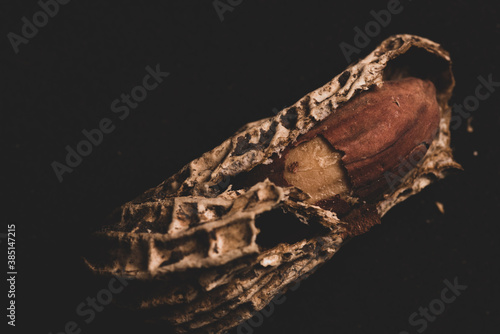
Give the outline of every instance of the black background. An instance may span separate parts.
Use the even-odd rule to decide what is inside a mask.
[[[1,97],[3,181],[4,224],[0,233],[6,233],[6,224],[17,224],[17,325],[13,333],[61,333],[67,321],[76,320],[84,333],[165,333],[163,326],[145,325],[134,315],[108,307],[88,326],[75,312],[76,306],[106,286],[94,281],[81,262],[85,236],[98,227],[111,210],[161,182],[191,160],[212,149],[245,123],[273,115],[273,108],[281,109],[330,80],[348,65],[339,46],[342,41],[353,45],[354,29],[374,20],[369,11],[387,8],[387,1],[244,1],[220,20],[211,1],[171,1],[162,3],[117,1],[109,3],[73,0],[15,54],[6,36],[9,31],[20,35],[23,15],[29,18],[41,8],[35,1],[2,1],[0,10],[1,34]],[[451,134],[454,154],[465,170],[435,184],[391,210],[380,225],[349,243],[328,263],[294,290],[253,333],[399,333],[404,330],[417,333],[407,320],[411,314],[440,296],[445,279],[469,286],[427,329],[424,333],[497,333],[499,320],[498,241],[499,166],[500,88],[473,113],[471,134],[465,123]],[[451,103],[460,103],[475,92],[479,75],[500,82],[500,7],[497,1],[413,1],[402,1],[403,10],[359,53],[361,58],[389,36],[396,33],[411,33],[432,39],[451,52],[457,84]],[[94,129],[102,118],[111,118],[117,128],[60,183],[51,168],[52,161],[64,162],[66,145],[75,146],[83,137],[80,131]],[[171,75],[121,122],[109,109],[112,101],[142,82],[146,66],[158,65]],[[446,212],[441,215],[434,202],[442,202]],[[3,308],[7,301],[5,290],[1,292]],[[6,253],[5,241],[0,248]]]

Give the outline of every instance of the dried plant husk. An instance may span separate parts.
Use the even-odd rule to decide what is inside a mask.
[[[135,308],[150,319],[165,320],[179,332],[199,332],[222,333],[249,318],[295,282],[308,276],[320,265],[332,257],[347,239],[368,230],[377,220],[368,219],[361,213],[345,221],[335,212],[305,202],[307,195],[296,188],[279,186],[267,179],[240,190],[231,184],[238,176],[260,165],[268,164],[289,145],[354,97],[389,80],[415,77],[433,81],[440,113],[439,132],[418,165],[402,177],[401,182],[373,203],[371,215],[381,217],[396,204],[417,193],[432,182],[442,178],[452,169],[462,169],[452,158],[449,126],[451,110],[448,104],[454,84],[449,54],[439,45],[427,39],[411,35],[396,35],[387,39],[365,58],[350,66],[322,87],[310,93],[272,117],[247,124],[217,147],[189,163],[173,176],[116,210],[107,226],[95,234],[92,249],[86,256],[86,263],[98,275],[120,275],[134,278],[119,299],[119,303]],[[284,211],[282,220],[293,220],[289,225],[276,223],[276,219],[264,219],[268,215]]]

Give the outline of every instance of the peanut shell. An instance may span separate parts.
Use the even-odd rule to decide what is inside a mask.
[[[140,310],[148,319],[168,322],[179,332],[222,333],[244,321],[267,305],[276,295],[310,274],[320,265],[332,257],[347,239],[368,230],[393,206],[420,191],[432,182],[442,178],[451,170],[462,168],[451,157],[449,124],[451,111],[448,103],[454,84],[449,54],[437,44],[427,39],[411,35],[396,35],[387,39],[365,58],[350,66],[325,85],[310,93],[274,116],[247,124],[217,147],[189,163],[173,176],[118,209],[104,229],[96,233],[92,251],[86,257],[86,264],[99,276],[121,275],[135,278],[117,299],[120,304]],[[295,187],[285,187],[268,180],[242,187],[235,187],[238,176],[257,168],[271,164],[290,145],[349,101],[368,90],[383,86],[384,82],[414,77],[433,82],[439,111],[438,131],[418,165],[408,172],[402,172],[397,184],[368,206],[362,206],[356,211],[342,217],[337,209],[328,209],[308,202],[306,193]],[[257,238],[266,236],[266,226],[257,224],[262,217],[274,210],[282,210],[300,219],[304,232],[285,242],[272,235],[265,245],[260,245]]]

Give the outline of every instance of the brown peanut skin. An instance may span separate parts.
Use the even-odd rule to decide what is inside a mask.
[[[290,186],[283,177],[284,162],[290,149],[317,136],[321,136],[327,140],[334,149],[343,153],[342,161],[348,175],[354,195],[364,200],[373,201],[390,188],[387,175],[402,177],[422,159],[439,129],[440,114],[434,85],[431,81],[410,77],[401,80],[385,82],[381,87],[375,87],[360,94],[338,109],[283,151],[280,158],[276,157],[271,164],[258,166],[248,173],[237,178],[235,183],[240,186],[251,185],[266,178],[281,186]],[[326,201],[317,204],[327,209],[346,211],[340,207],[338,201],[333,200],[333,204]]]
[[[339,109],[321,123],[300,138],[295,145],[321,135],[337,150],[344,153],[342,160],[349,176],[354,193],[361,198],[373,198],[387,190],[388,186],[386,175],[394,175],[403,176],[401,171],[409,172],[408,165],[410,159],[412,167],[421,160],[438,131],[440,114],[433,82],[411,77],[400,80],[386,82],[381,86],[360,94]]]

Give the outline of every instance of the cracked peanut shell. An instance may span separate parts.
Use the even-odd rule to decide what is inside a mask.
[[[451,157],[449,124],[451,110],[448,103],[454,84],[449,55],[441,46],[427,39],[411,35],[396,35],[387,39],[365,58],[350,66],[322,87],[310,93],[272,117],[247,124],[217,147],[189,163],[173,176],[116,210],[107,226],[95,234],[92,250],[86,257],[87,264],[98,275],[120,275],[134,278],[124,292],[117,297],[118,303],[137,309],[149,319],[167,321],[178,332],[199,332],[222,333],[249,318],[295,282],[308,276],[320,265],[332,257],[347,239],[370,229],[392,207],[460,166]],[[286,157],[293,157],[292,151],[302,143],[310,145],[316,154],[311,157],[326,156],[321,162],[329,166],[338,166],[337,171],[344,179],[334,191],[323,193],[315,188],[308,189],[296,174],[306,169],[300,151],[287,165]],[[371,139],[384,133],[376,130],[383,128],[400,107],[408,111],[398,128],[402,133],[387,147],[387,139],[395,132],[385,131],[385,137],[368,145],[345,129],[372,130]],[[392,84],[422,85],[422,92],[433,95],[433,101],[424,101],[425,108],[408,108],[402,105],[415,98],[416,90],[398,87],[387,90]],[[394,92],[395,99],[372,100],[374,108],[358,107],[352,113],[341,111],[379,90]],[[284,220],[296,218],[294,230],[264,217],[285,211]],[[421,154],[403,173],[401,167],[415,149]],[[368,159],[388,147],[396,147],[383,158]],[[400,97],[409,89],[407,100]]]

